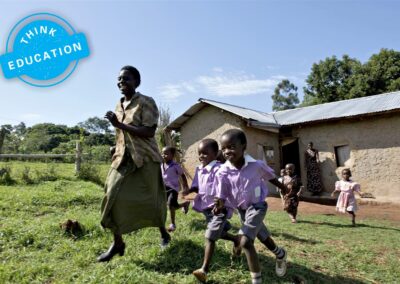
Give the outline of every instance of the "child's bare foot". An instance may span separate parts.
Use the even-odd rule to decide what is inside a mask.
[[[198,280],[203,283],[205,283],[207,279],[207,273],[202,269],[198,269],[192,272],[192,273],[197,279]]]

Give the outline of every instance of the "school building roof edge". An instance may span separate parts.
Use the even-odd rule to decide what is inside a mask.
[[[332,121],[344,118],[352,118],[375,115],[400,111],[400,91],[387,93],[371,96],[333,102],[281,111],[268,113],[263,112],[212,100],[200,98],[197,103],[192,106],[186,111],[167,126],[167,130],[178,130],[194,115],[199,111],[208,105],[213,106],[238,116],[247,121],[249,126],[259,128],[263,126],[267,129],[274,129],[282,127],[315,123],[319,123],[327,121]]]

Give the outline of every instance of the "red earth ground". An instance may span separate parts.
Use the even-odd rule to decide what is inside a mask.
[[[400,225],[400,205],[394,204],[389,204],[384,204],[375,205],[369,204],[365,204],[359,205],[359,211],[357,211],[357,220],[369,219],[382,220],[386,220],[398,225]],[[335,206],[324,205],[302,201],[301,201],[299,205],[298,210],[299,219],[301,219],[301,215],[316,214],[335,214],[339,215],[344,216],[344,215],[335,212]],[[272,197],[268,197],[268,210],[277,211],[282,211],[282,204],[280,198]]]

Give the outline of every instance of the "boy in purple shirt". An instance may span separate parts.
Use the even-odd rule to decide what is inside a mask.
[[[271,251],[276,255],[276,274],[281,277],[285,275],[287,266],[286,263],[287,254],[285,250],[277,246],[271,237],[268,230],[263,222],[267,209],[267,203],[264,201],[268,194],[268,190],[264,181],[268,181],[278,187],[285,191],[284,185],[277,180],[273,170],[262,161],[254,160],[250,155],[244,155],[247,143],[246,137],[243,131],[236,129],[227,130],[222,136],[221,141],[221,146],[224,156],[228,160],[220,169],[216,176],[216,192],[215,211],[218,212],[225,208],[238,209],[242,225],[239,234],[241,237],[240,244],[245,253],[250,271],[253,284],[262,283],[260,266],[257,253],[254,246],[254,241],[256,237]]]
[[[222,164],[216,160],[218,153],[218,143],[212,139],[203,139],[198,146],[199,159],[201,163],[201,166],[197,167],[190,191],[198,193],[194,200],[192,208],[196,211],[204,214],[207,222],[206,241],[205,254],[202,267],[192,272],[199,281],[205,282],[207,277],[206,277],[215,246],[215,242],[220,238],[231,241],[234,243],[233,251],[234,255],[240,255],[241,251],[240,246],[240,241],[238,237],[227,233],[231,226],[227,220],[228,210],[222,210],[218,215],[213,213],[215,195],[216,193],[214,184],[215,180],[215,176]]]
[[[176,153],[176,148],[168,146],[162,149],[162,156],[164,161],[161,166],[162,175],[166,189],[167,195],[167,204],[169,208],[170,213],[171,223],[169,226],[168,231],[172,232],[176,230],[175,215],[176,209],[183,208],[185,214],[187,214],[190,202],[188,201],[180,204],[178,203],[179,181],[180,177],[182,179],[183,187],[183,193],[186,194],[188,190],[188,185],[186,177],[181,166],[173,160]]]

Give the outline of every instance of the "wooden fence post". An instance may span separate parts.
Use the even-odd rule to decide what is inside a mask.
[[[81,168],[82,156],[82,149],[80,141],[76,141],[76,151],[75,168],[75,173],[78,174]]]

